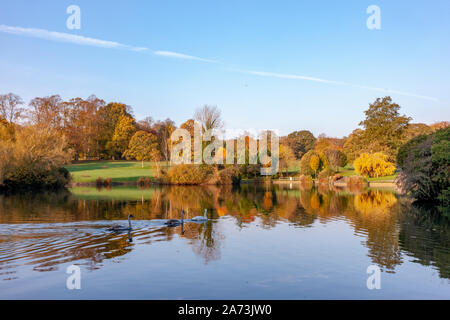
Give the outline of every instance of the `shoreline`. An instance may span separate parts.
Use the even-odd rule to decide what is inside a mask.
[[[300,180],[293,180],[275,179],[271,180],[265,179],[250,179],[246,180],[242,180],[239,184],[265,183],[269,182],[275,184],[301,184]],[[382,182],[380,181],[371,181],[367,182],[367,187],[382,188],[387,188],[399,190],[397,185],[394,180],[387,180]],[[68,185],[68,188],[79,187],[96,187],[98,183],[94,182],[73,182]],[[138,186],[137,181],[122,181],[118,182],[112,182],[111,187],[118,186]],[[340,187],[347,187],[347,184],[344,182],[334,182],[331,186]],[[178,184],[163,184],[156,182],[151,182],[150,185],[165,185],[178,186]],[[314,181],[315,186],[320,184],[316,181]]]

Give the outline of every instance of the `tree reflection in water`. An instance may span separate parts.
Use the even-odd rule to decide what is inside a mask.
[[[101,268],[105,259],[118,259],[125,256],[137,245],[149,245],[161,241],[171,241],[175,238],[185,239],[194,252],[207,263],[221,258],[221,250],[227,234],[222,229],[221,219],[234,219],[236,226],[243,229],[252,224],[265,229],[276,228],[278,223],[285,222],[294,228],[313,228],[315,223],[329,223],[335,220],[344,221],[354,229],[356,235],[363,237],[370,259],[386,271],[395,273],[395,268],[402,263],[402,251],[424,265],[432,265],[439,270],[441,277],[450,278],[449,227],[448,219],[434,212],[432,208],[425,209],[414,206],[409,200],[389,191],[356,189],[344,189],[295,185],[245,184],[239,187],[223,186],[192,187],[160,186],[145,189],[129,188],[117,188],[98,190],[94,188],[76,188],[69,192],[11,196],[0,196],[0,274],[3,279],[14,279],[14,268],[21,263],[32,265],[36,271],[54,270],[59,264],[74,261],[85,264],[92,269]],[[202,223],[186,223],[182,226],[172,228],[164,226],[159,219],[179,219],[181,210],[185,210],[185,220],[203,213],[204,209],[208,210],[209,221]],[[128,233],[120,234],[109,233],[104,230],[112,220],[125,220],[130,213],[135,216],[131,242]]]

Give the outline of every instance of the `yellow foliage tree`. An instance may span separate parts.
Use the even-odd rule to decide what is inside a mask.
[[[310,168],[314,171],[315,175],[317,175],[317,171],[319,167],[320,163],[320,158],[316,155],[312,155],[309,162]]]
[[[395,165],[387,160],[388,156],[380,152],[376,153],[370,154],[365,153],[361,154],[361,156],[354,161],[354,166],[357,173],[363,176],[368,177],[381,177],[391,175],[395,172]]]
[[[124,115],[120,116],[112,138],[112,142],[115,148],[115,151],[120,153],[122,155],[128,147],[130,141],[136,130],[134,119],[129,116]]]

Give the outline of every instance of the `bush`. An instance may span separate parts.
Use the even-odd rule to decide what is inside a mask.
[[[355,171],[359,174],[366,177],[381,177],[391,175],[395,172],[395,168],[394,164],[388,161],[386,155],[380,152],[376,153],[370,154],[365,153],[361,154],[361,156],[354,161]]]
[[[399,181],[403,188],[415,198],[422,201],[440,201],[443,203],[449,202],[447,198],[449,194],[447,190],[450,186],[450,127],[436,131],[436,132],[429,135],[416,137],[409,141],[399,149],[398,158],[398,163],[402,170],[399,176]]]
[[[231,166],[219,171],[218,172],[218,179],[216,183],[217,184],[225,185],[228,184],[239,184],[241,180],[241,174],[239,168],[235,166]]]
[[[188,185],[192,185],[205,184],[213,173],[213,167],[205,165],[199,165],[181,164],[170,167],[163,179],[163,183],[173,184]]]

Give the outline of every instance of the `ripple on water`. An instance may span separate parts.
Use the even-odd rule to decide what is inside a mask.
[[[105,230],[114,223],[110,221],[94,222],[57,223],[53,224],[0,224],[0,280],[13,280],[18,278],[18,270],[24,266],[31,266],[34,271],[45,272],[56,270],[58,265],[65,263],[77,261],[77,263],[91,266],[93,270],[105,259],[120,257],[127,253],[136,242],[149,243],[163,239],[166,235],[161,229],[166,229],[159,224],[151,225],[139,221],[135,222],[132,234],[134,242],[130,242],[128,233],[112,233]]]

